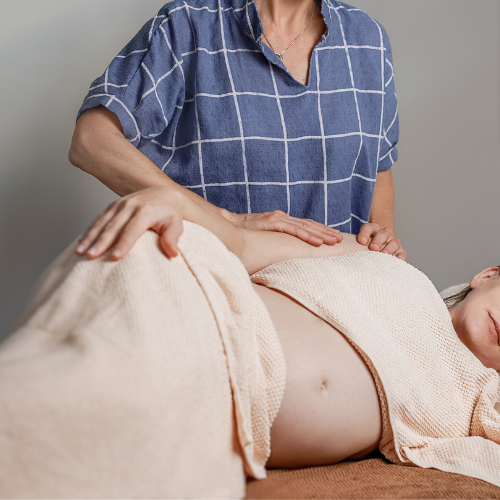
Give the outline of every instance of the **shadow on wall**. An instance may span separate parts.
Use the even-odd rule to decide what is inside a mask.
[[[54,138],[40,145],[35,154],[33,146],[26,151],[19,153],[14,172],[0,190],[0,232],[1,236],[0,257],[1,266],[0,301],[2,312],[0,318],[0,340],[6,335],[25,303],[27,294],[42,271],[64,247],[71,243],[86,226],[93,215],[106,205],[106,201],[116,197],[94,179],[75,169],[60,155],[67,147],[67,142]],[[34,130],[34,134],[29,133],[24,136],[36,135],[38,140],[41,134]]]

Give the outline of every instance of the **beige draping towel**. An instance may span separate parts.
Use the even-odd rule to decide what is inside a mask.
[[[485,368],[461,342],[454,331],[449,313],[434,286],[425,275],[410,265],[392,256],[373,252],[357,252],[337,257],[318,259],[298,259],[275,264],[252,276],[253,281],[286,293],[342,332],[364,358],[371,370],[378,388],[383,415],[383,435],[379,446],[383,454],[394,463],[418,465],[471,476],[500,486],[500,416],[493,407],[500,399],[500,378],[495,370]]]
[[[74,256],[73,245],[55,262],[42,281],[41,287],[21,326],[0,348],[0,496],[4,498],[236,498],[245,496],[245,470],[257,479],[265,476],[264,465],[270,450],[270,427],[281,403],[287,371],[279,342],[265,306],[254,291],[243,265],[214,235],[200,227],[187,222],[180,243],[181,256],[170,261],[161,252],[156,234],[147,232],[123,261],[112,262],[102,258],[93,262]]]

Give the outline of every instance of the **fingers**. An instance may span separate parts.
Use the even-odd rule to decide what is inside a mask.
[[[103,213],[97,216],[79,240],[79,244],[76,250],[76,254],[83,255],[87,254],[88,258],[94,258],[100,255],[98,252],[102,248],[102,244],[97,247],[94,246],[99,240],[101,236],[107,241],[112,243],[114,241],[113,236],[115,232],[119,230],[121,225],[125,224],[129,217],[123,210],[120,210],[117,204],[113,204]]]
[[[402,248],[400,240],[394,237],[393,231],[389,228],[382,228],[376,223],[365,223],[360,230],[357,239],[360,244],[368,246],[369,250],[380,252],[396,256],[402,260],[407,261],[407,256],[406,251]]]
[[[384,228],[376,232],[373,238],[368,247],[371,251],[381,251],[388,243],[394,236],[390,229]]]
[[[407,262],[407,252],[402,248],[395,254],[394,254],[396,257],[406,262]]]
[[[96,259],[111,250],[111,260],[119,260],[126,256],[137,241],[148,229],[155,230],[161,237],[160,246],[168,257],[175,257],[178,253],[177,244],[183,228],[182,223],[182,212],[175,194],[164,188],[150,188],[126,196],[110,205],[103,213],[96,218],[81,238],[76,253],[91,259]]]
[[[367,246],[370,242],[370,238],[374,235],[381,229],[379,225],[375,223],[367,223],[362,225],[358,235],[357,240],[359,244]]]
[[[118,260],[124,257],[129,252],[133,245],[141,235],[149,229],[150,223],[149,219],[145,214],[143,208],[132,202],[126,198],[122,198],[108,207],[105,212],[97,217],[87,230],[81,239],[75,253],[81,255],[85,255],[90,259],[96,259],[111,249],[114,249],[110,257],[114,260]]]
[[[283,232],[290,234],[314,246],[320,246],[323,244],[334,245],[342,241],[343,237],[341,233],[336,229],[324,225],[310,219],[302,219],[289,216],[285,213],[280,211],[275,211],[270,214],[268,223],[265,229]]]
[[[183,226],[181,217],[176,217],[171,220],[170,225],[167,226],[160,231],[160,245],[167,257],[172,258],[177,257],[178,253],[178,242],[183,232]]]
[[[287,230],[283,231],[296,237],[314,246],[318,247],[323,244],[323,238],[316,236],[306,229],[298,225],[292,224],[288,224]]]
[[[255,214],[232,214],[231,220],[234,224],[247,229],[273,231],[287,233],[315,246],[319,246],[322,244],[335,245],[343,240],[342,234],[336,229],[324,225],[310,219],[302,219],[290,216],[282,211],[277,210],[272,212],[259,213]]]
[[[399,240],[395,238],[388,242],[382,250],[382,253],[387,253],[393,255],[395,255],[401,248],[401,244]]]
[[[151,226],[150,221],[140,210],[137,210],[131,217],[127,223],[120,232],[116,244],[112,247],[111,260],[118,260],[124,258],[129,252],[137,241]],[[105,253],[105,249],[101,254]],[[111,248],[111,245],[106,248]]]

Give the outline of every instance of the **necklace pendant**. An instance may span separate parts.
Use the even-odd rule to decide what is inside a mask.
[[[283,62],[283,54],[281,53],[275,53],[275,54],[280,60],[281,61]]]

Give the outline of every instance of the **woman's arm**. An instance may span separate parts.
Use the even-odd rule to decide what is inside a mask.
[[[274,263],[296,258],[313,258],[333,256],[359,251],[368,251],[368,248],[358,243],[355,235],[343,233],[343,241],[334,246],[324,245],[318,247],[314,247],[290,235],[271,232],[256,231],[246,230],[243,236],[244,242],[241,248],[239,256],[249,273],[252,274]]]
[[[375,185],[373,196],[369,223],[363,225],[360,230],[357,239],[359,243],[369,245],[369,249],[375,251],[384,251],[392,254],[403,260],[407,261],[407,255],[400,242],[395,236],[394,199],[394,184],[392,174],[392,169],[378,173]],[[371,239],[371,243],[367,242]]]
[[[148,158],[143,154],[125,138],[120,121],[116,115],[104,107],[100,107],[84,112],[78,121],[75,129],[69,154],[69,159],[72,164],[95,177],[121,197],[146,188],[157,187],[169,187],[179,190],[186,196],[191,197],[207,209],[212,210],[222,215],[223,210],[213,205],[191,191],[177,184],[165,174]]]
[[[344,241],[334,246],[323,245],[315,247],[288,234],[250,230],[236,226],[214,211],[208,210],[200,203],[178,190],[167,187],[158,187],[143,190],[124,197],[110,205],[102,214],[97,217],[83,236],[77,249],[77,253],[92,259],[99,257],[111,249],[111,259],[118,260],[126,256],[137,240],[150,228],[159,234],[161,247],[169,258],[177,256],[178,252],[177,244],[182,232],[182,219],[204,226],[219,238],[227,248],[241,259],[250,275],[273,263],[294,258],[332,256],[368,248],[357,243],[353,235],[344,235]]]
[[[235,214],[215,206],[196,194],[173,181],[125,138],[120,121],[115,114],[103,107],[84,112],[77,123],[68,157],[72,164],[95,177],[121,197],[146,188],[157,187],[168,187],[178,190],[193,201],[199,204],[206,210],[212,211],[224,217],[236,225],[250,229],[281,232],[290,234],[312,245],[318,246],[324,243],[334,245],[343,239],[338,231],[311,220],[299,219],[278,211],[256,214]]]

